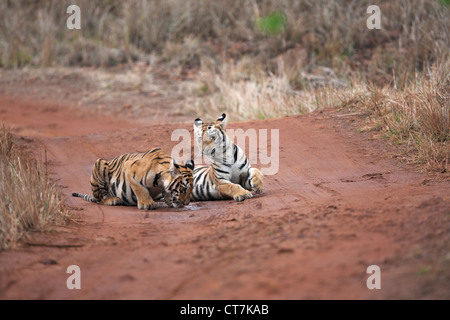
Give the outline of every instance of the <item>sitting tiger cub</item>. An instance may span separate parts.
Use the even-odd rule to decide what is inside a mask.
[[[146,152],[125,154],[108,161],[99,158],[94,164],[90,181],[93,195],[73,193],[73,197],[80,197],[87,201],[113,206],[118,205],[136,206],[140,209],[147,210],[156,208],[154,199],[159,199],[163,197],[168,206],[179,207],[190,204],[190,197],[193,187],[193,174],[194,164],[192,160],[188,161],[185,165],[179,165],[159,148],[155,148]]]
[[[196,166],[194,170],[194,188],[191,195],[191,201],[205,200],[233,199],[236,201],[242,201],[253,196],[250,191],[255,191],[255,193],[262,193],[263,189],[263,175],[259,169],[251,167],[247,158],[242,149],[231,141],[225,133],[226,117],[225,113],[214,122],[204,123],[198,117],[194,122],[194,138],[197,142],[198,146],[202,153],[208,157],[213,163],[208,166]]]

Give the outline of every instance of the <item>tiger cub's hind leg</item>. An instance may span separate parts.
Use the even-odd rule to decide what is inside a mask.
[[[115,206],[119,205],[123,205],[123,201],[118,197],[107,197],[109,198],[102,199],[101,202],[104,205]]]
[[[98,200],[101,204],[113,206],[123,204],[122,200],[118,197],[111,196],[109,189],[109,167],[106,160],[102,159],[98,159],[94,164],[90,181],[93,197]]]

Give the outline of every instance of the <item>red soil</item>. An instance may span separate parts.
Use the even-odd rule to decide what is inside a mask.
[[[384,140],[370,138],[370,133],[359,133],[346,117],[335,117],[332,111],[273,120],[231,123],[230,128],[280,129],[280,168],[278,174],[265,177],[264,193],[241,203],[230,201],[192,202],[188,207],[178,209],[168,208],[163,204],[155,211],[141,211],[134,207],[108,207],[86,202],[70,196],[72,192],[90,193],[89,179],[92,165],[97,158],[111,158],[122,153],[161,147],[169,152],[176,143],[169,140],[175,128],[192,128],[192,123],[145,126],[127,119],[110,119],[59,105],[0,97],[0,122],[11,128],[13,133],[27,137],[38,156],[47,153],[47,166],[76,218],[66,226],[54,228],[53,232],[37,233],[19,243],[17,248],[0,252],[0,299],[339,299],[450,299],[449,181],[437,180],[430,173],[417,173],[417,167],[401,163],[393,157],[398,151]],[[66,286],[68,265],[78,265],[81,270],[81,290],[69,290]],[[366,268],[377,264],[381,270],[381,290],[368,290]]]

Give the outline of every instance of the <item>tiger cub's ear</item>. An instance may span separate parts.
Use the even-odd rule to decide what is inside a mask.
[[[194,130],[194,137],[197,142],[197,144],[201,151],[202,130],[203,121],[199,118],[198,118],[194,120],[194,126],[193,124]]]
[[[227,122],[226,114],[224,112],[216,121],[217,125],[218,124],[223,128],[221,129],[225,129]]]
[[[188,160],[186,163],[186,167],[192,170],[194,170],[194,161],[192,160]]]
[[[198,128],[199,127],[203,124],[203,121],[199,118],[198,118],[194,120],[194,129]]]
[[[172,177],[176,177],[181,174],[180,173],[179,166],[173,158],[171,161],[170,169],[169,170],[172,175]]]

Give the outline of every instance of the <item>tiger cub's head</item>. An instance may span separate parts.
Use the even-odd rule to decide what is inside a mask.
[[[194,162],[191,160],[187,161],[185,165],[179,165],[172,159],[169,171],[171,176],[173,180],[169,183],[165,189],[164,195],[164,199],[166,203],[169,207],[174,207],[176,208],[181,207],[190,203],[190,196],[194,185],[193,178]]]
[[[224,145],[224,141],[226,121],[226,114],[224,113],[215,121],[205,123],[200,119],[198,118],[194,120],[194,136],[198,146],[202,153],[203,154],[212,158],[214,158],[219,151],[219,148]]]

